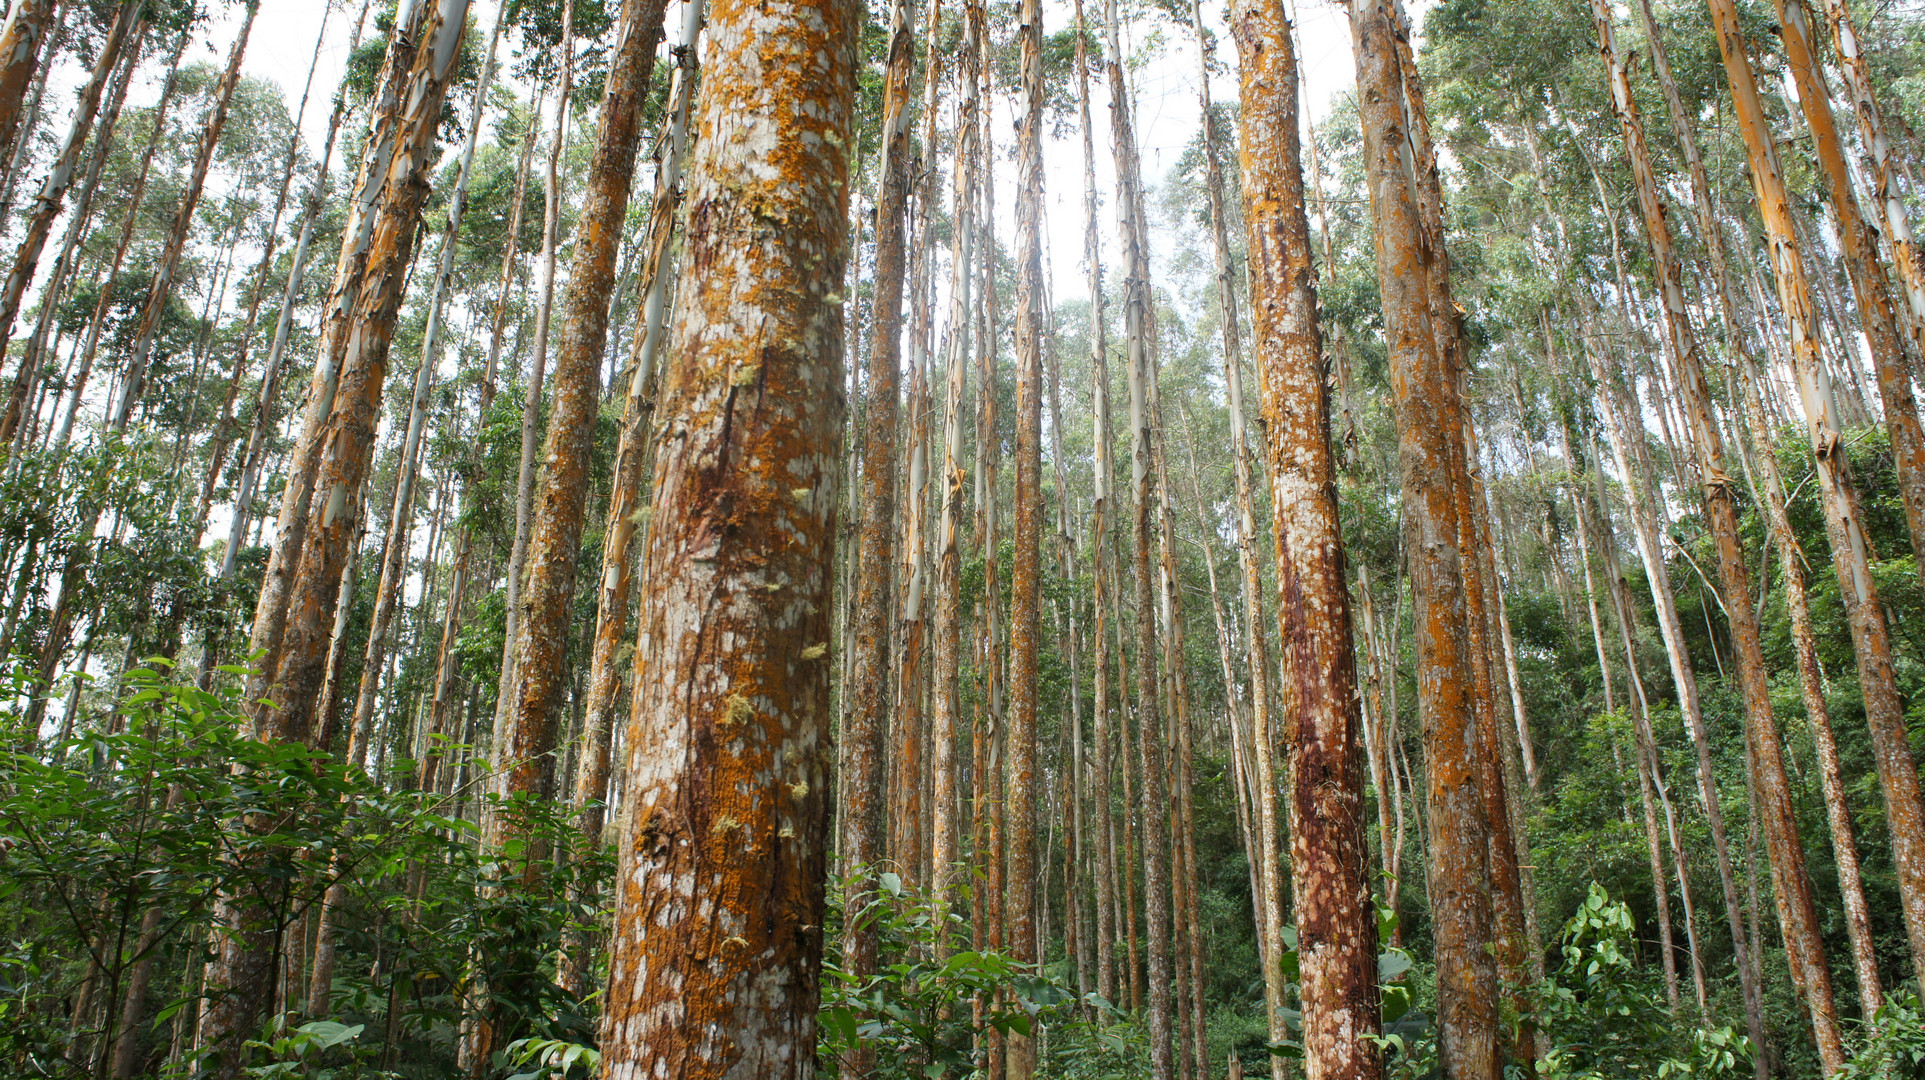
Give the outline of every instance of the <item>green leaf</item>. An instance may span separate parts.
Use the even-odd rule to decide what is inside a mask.
[[[1404,950],[1391,950],[1379,954],[1377,961],[1379,982],[1394,981],[1412,969],[1413,959]]]

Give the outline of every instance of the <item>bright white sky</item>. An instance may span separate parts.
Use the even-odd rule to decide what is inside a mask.
[[[1198,129],[1198,60],[1194,39],[1185,29],[1165,24],[1162,54],[1135,71],[1140,147],[1147,182],[1154,186],[1166,176]],[[246,74],[281,84],[291,110],[299,100],[329,0],[271,0],[259,16],[244,63]],[[1066,140],[1050,140],[1045,156],[1053,294],[1060,301],[1085,295],[1080,265],[1082,174],[1080,132],[1068,131]],[[1352,89],[1354,72],[1347,16],[1332,0],[1297,0],[1297,22],[1309,120],[1321,121],[1339,95]],[[359,0],[331,0],[340,6],[329,19],[303,129],[311,148],[317,148],[324,135],[330,96],[342,73]],[[1230,68],[1212,80],[1212,93],[1217,101],[1235,100],[1235,50],[1225,31],[1227,6],[1215,0],[1204,5],[1206,18],[1218,29],[1218,60]],[[1096,107],[1099,186],[1112,190],[1106,108],[1099,102]],[[239,24],[238,11],[210,29],[206,57],[218,64]],[[1071,5],[1053,1],[1045,5],[1045,31],[1054,33],[1070,24]],[[499,5],[492,0],[474,0],[471,17],[482,27],[491,27]],[[1013,237],[1012,199],[998,199],[999,235]],[[997,103],[1005,121],[996,125],[1000,133],[1013,132],[1012,104],[1006,96]],[[1433,0],[1414,0],[1409,9],[1418,24]],[[1105,244],[1115,245],[1113,223],[1105,221]],[[666,22],[672,35],[679,23],[672,10]],[[1124,41],[1125,53],[1134,53],[1141,42]]]

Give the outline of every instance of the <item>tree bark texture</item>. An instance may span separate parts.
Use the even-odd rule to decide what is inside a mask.
[[[603,1050],[605,1076],[617,1080],[658,1076],[812,1078],[819,987],[830,766],[829,621],[842,417],[842,285],[859,8],[846,0],[803,6],[725,1],[712,7],[685,247],[691,282],[677,313],[663,392],[663,426],[645,568],[649,588],[641,616]]]
[[[1305,1077],[1366,1080],[1382,1075],[1382,1057],[1371,1040],[1379,1028],[1376,915],[1370,894],[1364,799],[1366,776],[1329,412],[1300,152],[1297,64],[1291,26],[1282,0],[1240,0],[1231,14],[1242,65],[1241,154],[1256,366],[1262,397],[1266,451],[1272,487],[1277,576],[1277,619],[1282,641],[1278,683],[1280,714],[1292,718],[1287,785],[1292,805],[1291,872],[1298,939]]]
[[[1440,352],[1430,302],[1431,276],[1449,274],[1439,223],[1424,220],[1419,179],[1406,163],[1407,145],[1417,135],[1400,54],[1409,28],[1398,0],[1369,0],[1350,9],[1378,268],[1390,356],[1390,381],[1398,435],[1406,540],[1416,611],[1417,680],[1427,758],[1430,893],[1435,931],[1441,1057],[1449,1080],[1492,1080],[1502,1074],[1497,1048],[1496,967],[1486,945],[1493,940],[1487,820],[1479,780],[1476,704],[1466,598],[1466,554],[1459,549],[1455,494],[1463,478],[1457,373],[1451,358]]]
[[[56,0],[16,0],[0,33],[0,160],[11,161],[14,155],[27,89],[42,66],[40,49],[55,21]]]

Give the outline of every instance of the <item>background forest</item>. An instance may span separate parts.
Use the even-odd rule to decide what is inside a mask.
[[[828,446],[827,603],[791,660],[825,671],[829,722],[817,772],[781,785],[817,811],[792,869],[743,868],[727,895],[828,880],[818,973],[785,988],[815,1076],[1324,1077],[1925,1076],[1925,836],[1916,766],[1925,716],[1925,456],[1914,393],[1925,364],[1925,260],[1911,240],[1925,123],[1925,3],[1847,0],[1439,0],[1413,13],[1403,131],[1387,142],[1365,93],[1303,108],[1297,247],[1321,379],[1292,390],[1271,363],[1274,273],[1250,244],[1274,210],[1247,29],[1282,3],[904,1],[856,13],[845,217],[766,210],[785,229],[843,235],[847,266],[827,279],[837,429]],[[708,77],[747,17],[697,0],[330,0],[300,96],[241,71],[248,46],[288,25],[272,0],[14,0],[0,48],[0,379],[0,733],[0,1072],[16,1077],[640,1077],[621,988],[637,980],[630,852],[655,841],[633,794],[652,779],[648,650],[662,641],[658,492],[677,469],[679,329],[733,271],[687,231],[713,214],[703,143],[764,91]],[[1441,542],[1423,526],[1397,303],[1385,279],[1380,147],[1438,171],[1458,365],[1461,532]],[[1302,585],[1280,567],[1279,464],[1330,455],[1342,602],[1313,616],[1346,647],[1329,665],[1351,713],[1357,860],[1327,871],[1299,745],[1316,693],[1302,673]],[[1314,1019],[1320,937],[1296,910],[1327,872],[1372,931],[1364,1073],[1342,1070]],[[1437,544],[1460,546],[1478,728],[1463,762],[1440,753],[1424,576]],[[1490,1070],[1439,1035],[1461,1019],[1458,963],[1489,968]],[[1162,175],[1140,175],[1139,123],[1182,146]],[[1155,118],[1169,87],[1201,96],[1194,131]],[[1298,128],[1294,55],[1265,84]],[[749,701],[729,696],[702,731],[753,728]],[[1486,922],[1464,961],[1461,892],[1476,887]],[[719,930],[673,978],[733,962]],[[1440,769],[1475,776],[1476,805],[1444,799]],[[1305,13],[1362,27],[1394,2]],[[699,845],[762,826],[727,817]]]

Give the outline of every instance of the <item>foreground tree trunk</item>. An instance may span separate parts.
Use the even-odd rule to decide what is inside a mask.
[[[1792,362],[1814,455],[1837,579],[1853,640],[1864,704],[1893,842],[1892,856],[1915,970],[1925,970],[1925,808],[1893,670],[1889,627],[1870,568],[1870,552],[1840,423],[1820,350],[1803,255],[1798,245],[1782,175],[1733,0],[1708,0],[1748,156],[1754,191],[1767,234],[1767,245],[1791,345]]]
[[[1281,965],[1281,935],[1284,924],[1280,836],[1273,755],[1272,696],[1262,594],[1261,565],[1257,555],[1256,503],[1243,405],[1242,344],[1236,301],[1236,273],[1229,240],[1218,130],[1207,82],[1215,52],[1203,27],[1200,5],[1192,5],[1193,20],[1198,28],[1203,74],[1199,84],[1203,114],[1206,175],[1224,351],[1225,379],[1237,505],[1236,543],[1245,626],[1254,775],[1248,794],[1254,804],[1253,865],[1257,881],[1255,902],[1269,1041],[1275,1045],[1289,1038],[1284,1012],[1289,984]],[[1251,77],[1243,93],[1247,99],[1268,101],[1295,110],[1296,74],[1287,18],[1280,29],[1269,22],[1283,16],[1260,3],[1242,8],[1232,27],[1245,66],[1268,73]],[[1270,1055],[1272,1080],[1283,1080],[1287,1059]],[[1259,163],[1268,179],[1275,180],[1285,164],[1264,159]],[[1269,129],[1276,119],[1268,116],[1254,124]],[[1293,80],[1287,89],[1276,85],[1277,77]],[[1288,73],[1270,69],[1290,65]],[[1269,39],[1281,35],[1281,47]],[[1294,185],[1301,198],[1301,179]]]
[[[649,589],[641,618],[605,1028],[601,1042],[606,1078],[628,1080],[659,1076],[812,1078],[822,942],[829,769],[829,626],[842,402],[843,317],[835,294],[843,277],[859,8],[846,0],[805,8],[761,8],[729,0],[712,8],[697,147],[690,180],[686,260],[695,275],[677,314],[663,397],[664,420],[645,568]]]
[[[1379,1028],[1376,919],[1369,892],[1363,795],[1366,779],[1351,623],[1311,250],[1300,155],[1297,64],[1291,29],[1282,0],[1238,0],[1231,16],[1241,62],[1243,199],[1250,257],[1251,302],[1269,470],[1273,487],[1279,629],[1283,639],[1278,683],[1280,712],[1294,720],[1290,744],[1291,868],[1298,934],[1305,1075],[1312,1080],[1369,1080],[1382,1075],[1382,1057],[1371,1040]]]
[[[1502,1074],[1498,1052],[1497,979],[1492,954],[1493,920],[1488,867],[1488,826],[1479,781],[1477,717],[1466,602],[1467,555],[1458,548],[1456,488],[1464,483],[1457,373],[1452,358],[1441,352],[1430,301],[1433,275],[1448,280],[1439,221],[1425,221],[1421,180],[1406,164],[1407,146],[1420,129],[1405,87],[1416,75],[1402,69],[1408,25],[1399,0],[1367,0],[1351,7],[1379,279],[1389,348],[1406,532],[1416,616],[1417,679],[1427,759],[1430,894],[1436,940],[1440,1048],[1445,1074],[1451,1080],[1494,1080]]]
[[[42,43],[55,21],[56,0],[16,0],[0,34],[0,163],[13,161],[27,89],[43,66],[40,54]],[[45,59],[50,64],[53,56]]]
[[[1041,589],[1043,340],[1046,310],[1042,241],[1044,180],[1041,142],[1045,99],[1040,0],[1022,0],[1019,17],[1021,114],[1018,125],[1016,368],[1014,552],[1012,561],[1010,695],[1006,799],[1008,864],[1005,904],[1006,940],[1013,961],[1035,965],[1043,959],[1038,927],[1040,883],[1036,832],[1038,804],[1042,795],[1038,771],[1040,593]],[[1034,1035],[1012,1032],[1008,1039],[1008,1080],[1027,1080],[1036,1073],[1038,1047]]]

